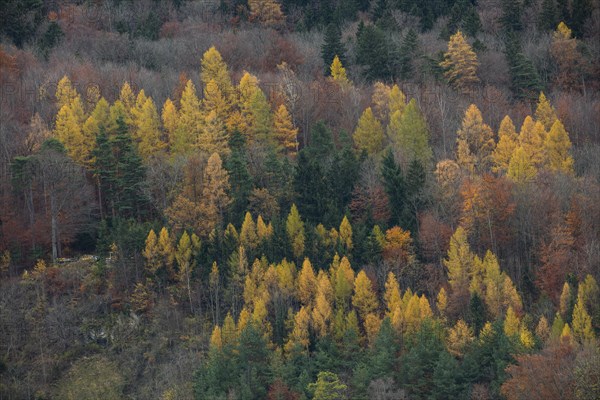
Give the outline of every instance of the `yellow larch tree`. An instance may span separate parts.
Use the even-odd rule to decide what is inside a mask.
[[[579,298],[573,310],[572,325],[572,329],[574,338],[581,343],[592,340],[595,338],[594,332],[592,326],[592,319],[586,309],[584,303]]]
[[[468,293],[470,284],[469,283],[470,276],[473,266],[474,255],[471,250],[467,240],[467,235],[465,230],[459,226],[451,237],[447,257],[443,262],[448,272],[448,278],[453,296],[463,296]]]
[[[254,250],[258,246],[259,242],[256,225],[250,212],[246,212],[241,228],[239,236],[239,241],[241,245],[250,250]]]
[[[262,25],[268,27],[281,27],[285,22],[285,16],[281,10],[281,6],[276,0],[248,0],[248,4],[250,12],[250,20],[259,22]]]
[[[289,156],[294,157],[298,150],[298,142],[297,137],[298,133],[298,129],[293,126],[292,118],[284,104],[281,104],[278,108],[274,116],[274,130],[275,138],[281,151]]]
[[[492,159],[494,163],[493,171],[506,173],[513,153],[518,143],[518,136],[514,124],[509,116],[505,116],[501,122],[498,132],[498,143],[492,155]]]
[[[99,133],[101,128],[106,128],[108,125],[110,117],[110,105],[103,97],[99,99],[91,113],[83,125],[83,132],[85,137],[90,140],[94,141]]]
[[[358,274],[354,282],[354,294],[352,298],[352,303],[362,319],[364,321],[367,315],[374,312],[378,307],[378,302],[376,294],[373,289],[373,286],[371,281],[365,272],[362,269]]]
[[[544,145],[546,164],[548,169],[554,172],[560,172],[566,174],[573,174],[573,168],[574,160],[570,154],[571,142],[567,133],[562,123],[557,119],[553,124],[549,132],[545,138]]]
[[[345,309],[349,306],[349,302],[353,292],[355,277],[348,258],[344,256],[341,260],[338,267],[335,269],[334,290],[335,297],[338,308]]]
[[[339,55],[335,55],[330,68],[330,74],[333,81],[339,84],[343,87],[349,84],[349,81],[347,77],[346,70],[343,66],[338,56]]]
[[[398,111],[402,113],[406,105],[406,97],[397,84],[394,84],[391,89],[389,94],[388,109],[390,115]]]
[[[353,136],[355,146],[359,151],[366,150],[367,154],[372,155],[379,153],[383,148],[383,129],[381,124],[378,119],[374,115],[372,110],[369,106],[361,116],[359,120]]]
[[[491,155],[494,149],[493,133],[490,127],[483,122],[482,114],[475,104],[471,104],[466,111],[460,128],[457,133],[457,163],[465,169],[471,172],[484,172],[489,168],[491,161]]]
[[[554,122],[558,120],[555,109],[554,108],[547,99],[544,93],[540,91],[540,94],[534,116],[535,116],[535,119],[543,124],[546,131],[549,131],[554,123]]]
[[[182,287],[184,287],[187,293],[191,312],[195,309],[193,307],[191,283],[191,279],[193,271],[196,265],[195,258],[200,248],[200,240],[195,234],[189,235],[185,230],[179,240],[175,253],[175,257],[178,267],[177,276],[177,280]]]
[[[221,328],[217,325],[215,325],[212,332],[209,343],[210,348],[215,349],[221,350],[223,346],[222,333],[222,332]]]
[[[207,115],[214,112],[221,123],[225,124],[231,112],[232,103],[230,98],[227,98],[223,93],[214,79],[211,79],[204,88],[203,98],[202,103],[204,115]]]
[[[537,170],[531,161],[531,160],[523,146],[519,146],[515,148],[508,167],[507,176],[513,181],[520,184],[529,182],[534,179],[537,174]]]
[[[173,243],[173,239],[166,227],[163,227],[159,233],[157,242],[158,252],[161,262],[161,266],[164,267],[166,272],[169,279],[174,279],[175,277],[174,263],[175,259],[175,248]]]
[[[152,98],[148,97],[145,101],[140,110],[134,114],[134,138],[138,144],[138,149],[141,156],[146,159],[162,151],[166,148],[166,143],[161,139],[160,122],[158,112]]]
[[[273,227],[271,222],[270,221],[267,225],[264,221],[261,215],[259,215],[257,219],[256,228],[258,238],[259,242],[261,242],[269,240],[273,235]]]
[[[538,169],[544,165],[544,143],[547,134],[542,123],[538,121],[532,124],[532,120],[531,117],[527,116],[519,134],[519,141],[534,167]]]
[[[218,153],[213,153],[209,158],[204,172],[202,194],[201,203],[200,203],[203,216],[203,234],[207,236],[214,229],[221,226],[226,208],[230,204],[231,200],[228,194],[230,188],[228,171],[222,166],[222,160]]]
[[[463,319],[459,319],[455,325],[448,330],[447,347],[450,353],[457,357],[462,357],[470,344],[474,341],[474,334],[472,329]]]
[[[161,266],[161,262],[158,249],[158,238],[154,230],[151,229],[146,239],[145,243],[145,247],[142,254],[146,260],[145,268],[149,273],[151,275],[155,274],[160,267]]]
[[[451,36],[448,45],[448,50],[444,55],[444,59],[439,65],[446,70],[444,74],[449,83],[457,90],[467,93],[474,89],[475,85],[480,82],[477,76],[477,70],[479,63],[476,55],[472,48],[466,40],[461,31],[457,31],[457,33]]]
[[[219,89],[223,97],[229,101],[233,100],[234,90],[230,74],[227,66],[218,50],[213,45],[204,53],[201,62],[201,69],[200,76],[204,87],[207,87],[210,81],[213,80]]]
[[[130,121],[131,114],[131,110],[135,107],[136,97],[129,83],[130,82],[125,81],[122,86],[119,96],[119,99],[122,103],[125,109],[127,117],[126,122]]]
[[[286,229],[291,248],[294,255],[298,260],[303,254],[305,242],[304,224],[300,217],[298,210],[294,203],[292,206],[286,222]]]
[[[520,319],[514,311],[512,307],[508,307],[504,321],[503,328],[505,335],[509,337],[513,337],[519,335],[520,325]]]
[[[388,316],[393,317],[393,314],[397,307],[401,306],[401,295],[398,282],[393,272],[389,272],[387,278],[385,285],[384,300],[386,307],[386,312]]]
[[[444,287],[442,287],[438,293],[436,301],[436,306],[438,311],[443,318],[445,316],[446,308],[447,310],[448,300],[447,293]]]
[[[288,341],[285,346],[286,351],[290,352],[294,347],[296,345],[300,345],[307,351],[310,341],[310,331],[309,331],[311,322],[310,313],[306,307],[302,306],[299,311],[295,314],[294,319],[293,329],[288,336]]]
[[[178,111],[175,105],[168,97],[163,106],[161,115],[162,119],[162,123],[168,140],[169,146],[171,146],[175,139],[176,131],[179,121]]]
[[[57,85],[55,95],[57,103],[58,110],[65,106],[70,106],[75,99],[79,96],[76,89],[73,86],[69,78],[65,75],[60,80]]]
[[[374,84],[374,88],[371,100],[373,106],[372,108],[374,116],[381,122],[386,122],[388,118],[389,112],[389,104],[391,89],[391,87],[379,81]]]
[[[347,217],[344,216],[340,225],[339,230],[339,236],[340,242],[345,252],[345,254],[349,254],[353,247],[353,243],[352,238],[353,234],[352,227]]]
[[[317,280],[311,263],[308,258],[305,258],[298,276],[298,296],[302,305],[304,305],[308,307],[313,305],[315,297],[317,290]]]
[[[333,305],[333,289],[327,274],[320,270],[317,278],[318,284],[317,292],[315,301],[315,305],[312,312],[312,319],[315,330],[319,337],[324,337],[329,333],[331,320],[333,312],[332,303]]]
[[[184,155],[189,154],[193,151],[195,142],[197,142],[203,122],[200,103],[196,93],[195,86],[190,79],[186,85],[181,97],[180,104],[179,117],[176,131],[172,138],[171,145],[171,153],[175,155]]]
[[[80,97],[77,96],[72,100],[70,105],[66,105],[61,108],[57,114],[54,135],[65,147],[69,156],[75,161],[82,165],[88,165],[95,142],[95,138],[92,131],[85,130],[83,129],[86,116],[83,111]]]

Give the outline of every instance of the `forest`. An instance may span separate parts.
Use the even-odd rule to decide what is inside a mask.
[[[91,399],[446,400],[600,400],[600,2],[596,0],[181,0],[8,0],[0,2],[0,399]]]

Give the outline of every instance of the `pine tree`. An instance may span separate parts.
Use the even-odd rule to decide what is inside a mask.
[[[298,259],[303,255],[304,251],[305,241],[304,224],[301,219],[297,208],[294,203],[292,206],[286,222],[286,229],[290,246],[295,257]]]
[[[321,49],[321,53],[325,68],[325,75],[331,73],[333,77],[333,67],[336,56],[339,64],[346,64],[347,61],[345,55],[346,50],[344,45],[341,40],[342,39],[341,32],[338,24],[331,23],[326,27],[324,38],[324,42]],[[332,66],[331,70],[328,69],[330,65]]]
[[[571,145],[568,134],[564,128],[563,124],[557,119],[552,126],[544,141],[544,149],[548,168],[554,172],[560,172],[566,174],[572,174],[574,161],[569,152]]]
[[[368,154],[373,155],[379,153],[383,148],[383,129],[380,122],[375,118],[370,107],[368,107],[361,116],[359,120],[353,136],[355,145],[358,150],[365,150]]]
[[[385,81],[393,77],[392,60],[391,54],[393,53],[392,44],[386,37],[384,31],[374,25],[369,25],[357,31],[356,63],[365,66],[364,74],[367,79],[373,81],[378,79]]]
[[[505,116],[500,125],[498,132],[498,143],[492,155],[492,157],[494,164],[493,170],[497,172],[507,172],[511,157],[518,143],[518,138],[515,127],[509,116]]]
[[[392,223],[403,225],[400,223],[404,213],[404,207],[406,207],[406,199],[407,195],[406,190],[406,183],[401,168],[395,161],[393,153],[389,150],[385,155],[382,161],[381,168],[381,174],[383,178],[385,191],[388,197],[388,198],[392,212]]]
[[[552,30],[557,26],[558,22],[558,11],[557,7],[556,0],[543,0],[542,4],[542,8],[541,12],[538,17],[538,28],[543,31],[544,30],[548,31]]]
[[[417,33],[411,28],[407,33],[403,40],[399,50],[399,67],[400,69],[399,74],[401,79],[406,80],[410,79],[413,75],[414,71],[414,60],[418,58],[418,48],[419,46]]]
[[[387,134],[390,139],[402,153],[404,161],[407,165],[414,160],[418,160],[423,166],[429,165],[433,154],[428,142],[429,132],[426,122],[414,98],[408,104],[403,111],[396,111],[391,115],[390,122],[387,128]]]
[[[448,51],[444,54],[445,59],[439,65],[445,69],[444,75],[448,81],[455,89],[466,93],[470,92],[479,81],[477,74],[477,69],[479,64],[476,55],[460,31],[451,36],[448,45]]]
[[[491,155],[494,148],[493,133],[490,127],[484,123],[481,113],[475,104],[471,104],[465,113],[461,127],[457,133],[457,163],[462,167],[471,172],[484,172],[488,170],[491,162]]]
[[[522,23],[521,19],[522,13],[522,7],[519,0],[503,0],[502,5],[502,15],[500,21],[504,29],[509,32],[516,32],[522,30]]]
[[[511,81],[511,89],[516,96],[521,99],[535,99],[542,88],[542,86],[539,75],[532,62],[523,54],[519,40],[516,34],[508,34],[505,45],[505,54],[507,59]]]
[[[278,146],[284,153],[294,158],[298,150],[298,142],[297,137],[298,133],[298,129],[293,127],[292,119],[286,107],[282,103],[277,110],[274,116],[274,131]]]

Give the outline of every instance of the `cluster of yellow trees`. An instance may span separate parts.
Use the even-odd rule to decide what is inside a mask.
[[[234,87],[227,66],[216,48],[212,47],[202,56],[200,77],[203,87],[203,98],[199,100],[194,83],[188,79],[180,99],[165,101],[160,115],[154,100],[141,89],[136,95],[127,81],[122,87],[119,98],[111,105],[102,97],[93,98],[86,107],[67,77],[62,78],[57,86],[56,97],[59,110],[56,119],[54,134],[66,147],[70,156],[79,163],[86,165],[91,163],[95,139],[102,127],[110,133],[118,116],[122,116],[138,146],[139,153],[145,159],[167,151],[173,156],[188,155],[197,150],[210,154],[217,153],[221,156],[229,153],[228,137],[232,132],[237,131],[245,135],[248,143],[259,142],[274,147],[285,154],[292,155],[297,151],[297,130],[286,107],[282,103],[273,113],[264,93],[260,88],[258,79],[248,72],[244,73],[238,85]]]
[[[515,127],[509,116],[505,116],[500,125],[498,132],[498,143],[494,141],[493,131],[483,120],[481,113],[477,107],[473,104],[468,107],[457,135],[457,150],[456,159],[459,166],[472,173],[482,173],[492,170],[497,173],[506,174],[513,182],[522,183],[532,180],[541,169],[566,174],[573,174],[573,159],[570,154],[571,142],[568,134],[557,116],[555,110],[541,92],[534,117],[526,117],[518,134]]]

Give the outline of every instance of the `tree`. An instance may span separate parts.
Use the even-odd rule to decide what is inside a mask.
[[[316,296],[315,305],[312,312],[312,319],[315,331],[320,338],[327,336],[330,331],[330,327],[333,311],[332,306],[334,294],[330,279],[321,269],[318,276],[317,281],[318,286]]]
[[[324,42],[321,48],[321,53],[325,68],[325,72],[326,76],[330,71],[333,78],[336,79],[333,73],[333,66],[335,63],[335,59],[337,58],[339,65],[346,64],[345,54],[346,50],[344,45],[341,40],[342,38],[340,28],[338,24],[330,23],[325,30]],[[331,71],[327,70],[330,65],[332,66]]]
[[[498,132],[498,142],[494,151],[492,154],[492,159],[494,163],[493,170],[497,172],[507,172],[511,158],[518,143],[518,136],[514,125],[509,116],[505,116],[501,122]]]
[[[311,264],[308,258],[305,258],[298,276],[298,294],[301,304],[308,307],[314,304],[315,297],[318,287],[318,283]]]
[[[175,252],[175,256],[179,269],[177,275],[177,280],[186,288],[191,312],[193,313],[194,308],[193,308],[191,284],[191,279],[193,271],[196,265],[195,258],[200,249],[200,240],[195,234],[189,235],[185,230],[179,241]]]
[[[571,145],[568,134],[564,128],[563,124],[557,119],[553,124],[549,132],[546,136],[544,142],[544,147],[548,168],[554,172],[560,172],[566,174],[573,174],[573,167],[574,161],[569,152]]]
[[[477,69],[479,64],[475,53],[462,34],[460,30],[457,33],[451,36],[448,45],[448,50],[444,55],[444,60],[439,65],[446,70],[444,74],[449,83],[457,90],[466,93],[470,92],[479,81],[477,74]]]
[[[230,149],[228,143],[228,138],[225,126],[221,120],[218,117],[216,111],[210,111],[204,118],[204,122],[197,138],[197,148],[207,154],[211,154],[215,153],[224,156],[230,155]]]
[[[378,154],[383,148],[383,129],[380,122],[374,116],[371,108],[369,107],[364,111],[359,120],[353,136],[354,141],[356,148],[360,151],[365,150],[370,155]]]
[[[511,79],[511,90],[519,99],[528,99],[532,100],[536,98],[542,87],[538,73],[533,64],[523,53],[519,39],[515,33],[508,33],[505,45],[505,53],[509,68],[509,72]]]
[[[348,308],[350,299],[354,288],[355,277],[349,261],[347,257],[343,257],[340,262],[338,267],[330,270],[333,278],[331,280],[334,287],[334,293],[338,309],[344,310]]]
[[[354,284],[354,294],[352,298],[352,303],[363,321],[366,319],[367,315],[374,312],[378,307],[377,297],[373,289],[371,281],[363,270],[361,270],[356,277]]]
[[[345,255],[350,253],[353,247],[352,235],[353,235],[352,227],[347,217],[345,215],[341,223],[339,228],[340,242],[343,249],[343,254]]]
[[[443,260],[444,265],[447,269],[448,273],[448,279],[452,292],[452,298],[454,303],[458,306],[458,310],[465,310],[468,299],[469,287],[469,278],[473,268],[473,262],[474,256],[467,241],[467,235],[464,229],[459,226],[451,237],[448,252],[447,258]]]
[[[133,123],[135,127],[133,138],[138,142],[138,150],[141,156],[146,160],[151,156],[156,154],[166,148],[166,143],[161,139],[160,124],[160,119],[155,104],[149,96],[144,102],[139,113],[134,116]]]
[[[522,23],[521,18],[523,10],[521,5],[518,0],[502,0],[502,15],[500,21],[504,29],[508,32],[519,32],[522,28]]]
[[[544,153],[544,144],[547,134],[542,123],[538,121],[534,123],[531,117],[527,116],[524,121],[519,134],[519,140],[520,144],[533,165],[538,169],[542,167],[544,163],[545,154]]]
[[[304,228],[304,224],[301,219],[297,208],[294,203],[292,206],[286,222],[286,228],[288,239],[294,255],[298,260],[304,252],[305,240]]]
[[[556,112],[554,108],[547,99],[544,93],[540,91],[540,94],[536,108],[535,113],[535,119],[543,124],[546,131],[549,131],[553,125],[558,119]]]
[[[397,149],[403,154],[403,160],[406,166],[413,160],[418,160],[424,166],[429,165],[433,154],[428,142],[429,138],[429,131],[424,117],[419,109],[415,99],[412,99],[404,109],[395,111],[391,115],[389,124],[387,128],[387,134],[391,141],[395,144]]]
[[[201,67],[200,76],[205,88],[207,87],[211,80],[215,83],[225,100],[223,101],[230,101],[230,100],[234,94],[234,90],[230,75],[227,66],[218,50],[213,45],[204,53],[201,62]]]
[[[387,39],[383,30],[374,25],[368,25],[358,30],[357,37],[356,60],[357,64],[365,66],[364,74],[367,79],[371,81],[380,79],[386,81],[393,77],[392,60],[391,56],[392,52],[391,43]]]
[[[231,202],[228,192],[230,188],[228,172],[223,168],[221,159],[218,153],[213,153],[208,160],[204,173],[202,195],[201,208],[205,221],[205,229],[203,234],[207,235],[214,229],[218,227],[221,228],[226,208]]]
[[[166,132],[167,139],[169,146],[172,146],[175,138],[179,118],[177,109],[175,105],[168,97],[163,106],[161,114],[163,126]]]
[[[202,124],[202,115],[200,106],[200,102],[196,94],[196,88],[190,79],[186,85],[181,97],[178,124],[170,143],[171,147],[171,153],[174,155],[187,155],[193,150],[193,146],[199,135]]]
[[[385,191],[387,195],[393,213],[392,218],[392,223],[397,224],[404,225],[402,219],[406,205],[406,182],[400,166],[396,162],[393,154],[390,149],[385,155],[382,161],[381,168],[381,174],[383,178]]]
[[[57,115],[56,120],[56,124],[54,132],[55,137],[64,145],[70,157],[81,165],[86,165],[89,161],[90,154],[93,149],[92,146],[94,137],[86,137],[86,133],[82,128],[83,121],[82,116],[78,110],[82,110],[81,102],[78,95],[70,105],[66,105],[62,106]]]
[[[580,298],[575,305],[573,312],[572,324],[573,330],[573,334],[575,339],[582,343],[584,342],[593,340],[595,336],[592,327],[592,320],[586,309],[583,301]]]
[[[494,148],[493,133],[490,127],[484,123],[481,113],[475,104],[471,104],[465,113],[461,127],[457,133],[457,161],[460,166],[471,172],[483,172],[487,171],[490,165],[492,152]]]
[[[333,80],[334,81],[341,85],[348,85],[349,81],[346,74],[346,70],[343,66],[337,54],[333,59],[333,60],[329,68],[330,70],[330,75]]]
[[[312,392],[314,400],[342,400],[346,399],[346,394],[347,386],[340,381],[337,375],[331,372],[323,371],[318,373],[317,381],[308,385],[308,390]]]
[[[292,119],[286,107],[282,103],[277,110],[274,116],[274,129],[275,137],[278,143],[278,147],[286,154],[294,158],[298,150],[298,141],[297,139],[298,129],[293,127]]]
[[[276,0],[248,0],[248,3],[250,11],[250,20],[255,20],[267,27],[278,27],[284,24],[285,20],[285,16],[281,10],[281,6]]]

